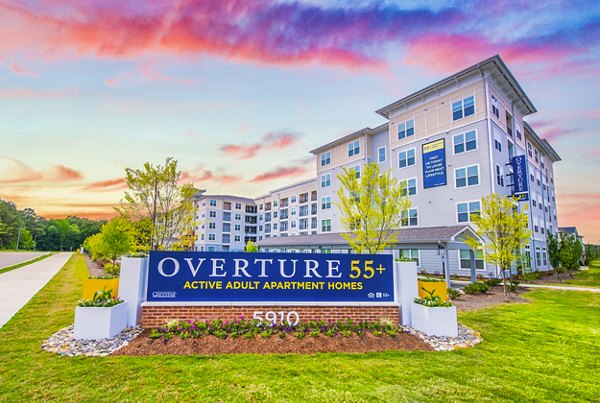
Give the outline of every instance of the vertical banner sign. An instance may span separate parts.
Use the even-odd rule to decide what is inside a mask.
[[[527,159],[525,155],[512,157],[511,163],[513,170],[513,196],[517,197],[521,197],[520,201],[525,201],[529,200],[528,179]]]
[[[423,172],[423,185],[425,189],[435,187],[447,185],[446,172],[445,145],[445,139],[441,139],[423,145],[422,148]]]
[[[147,301],[180,302],[202,301],[207,302],[281,302],[394,302],[394,264],[392,255],[316,254],[221,252],[188,252],[150,251],[147,297]]]

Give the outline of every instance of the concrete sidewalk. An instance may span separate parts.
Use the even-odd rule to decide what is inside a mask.
[[[575,286],[558,286],[542,284],[519,284],[519,287],[531,288],[554,289],[558,290],[577,291],[584,291],[596,293],[600,293],[600,288],[585,287]],[[470,281],[455,280],[451,280],[451,285],[455,287],[461,287],[470,283]]]
[[[0,275],[0,328],[6,323],[62,268],[71,256],[73,252],[62,252],[54,255],[40,261]]]
[[[34,259],[40,256],[47,254],[49,252],[0,252],[0,269],[6,267],[11,266]]]

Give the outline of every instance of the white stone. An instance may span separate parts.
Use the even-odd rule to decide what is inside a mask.
[[[76,307],[75,313],[74,334],[74,339],[81,339],[94,340],[111,338],[127,327],[128,311],[127,301],[110,307]]]
[[[457,311],[455,306],[447,307],[430,307],[412,302],[412,326],[416,329],[421,331],[430,336],[441,336],[458,337]]]

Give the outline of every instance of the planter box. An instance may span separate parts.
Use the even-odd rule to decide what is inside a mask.
[[[109,338],[113,337],[127,327],[128,311],[127,301],[111,307],[76,307],[75,313],[74,334],[74,339],[88,339],[93,340]]]
[[[102,290],[106,287],[107,291],[112,289],[112,296],[116,297],[118,293],[119,282],[119,278],[109,279],[88,279],[90,278],[84,280],[83,287],[82,295],[82,299],[86,299],[91,300],[97,291]]]
[[[429,296],[429,294],[425,292],[422,288],[424,288],[431,292],[433,290],[435,290],[434,296],[438,296],[445,301],[448,301],[447,287],[446,282],[434,282],[426,281],[422,279],[418,279],[418,289],[419,297],[422,298]]]
[[[455,337],[458,335],[457,312],[455,306],[447,307],[429,307],[412,302],[412,326],[416,329],[425,333],[431,336],[446,336]]]

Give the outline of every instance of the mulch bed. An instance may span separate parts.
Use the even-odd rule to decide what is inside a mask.
[[[88,270],[90,276],[99,277],[105,276],[105,272],[104,268],[97,263],[91,260],[91,259],[88,254],[84,255],[84,259],[87,266]]]
[[[456,305],[458,311],[474,310],[504,303],[528,303],[529,301],[520,295],[529,290],[519,287],[516,292],[505,296],[502,286],[493,286],[489,293],[483,294],[480,293],[476,294],[465,294],[458,298],[451,301]]]
[[[355,353],[377,352],[393,350],[402,350],[406,351],[419,350],[433,351],[432,347],[416,336],[408,333],[399,333],[395,338],[384,334],[380,338],[368,333],[361,337],[356,335],[347,338],[342,336],[332,337],[322,335],[315,337],[308,335],[303,339],[297,339],[294,333],[290,333],[282,340],[276,334],[267,339],[259,337],[248,339],[242,337],[234,339],[233,338],[221,339],[214,336],[207,336],[196,339],[182,339],[175,337],[167,341],[160,339],[149,339],[150,330],[146,329],[143,333],[126,346],[116,351],[112,355],[130,356],[151,355],[187,355],[194,354],[207,355],[247,353],[252,354],[306,354],[332,352]]]

